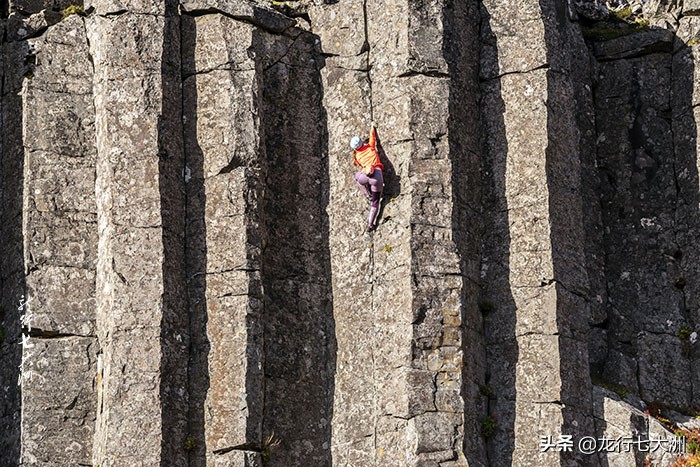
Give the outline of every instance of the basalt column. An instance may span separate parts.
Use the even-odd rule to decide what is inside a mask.
[[[373,237],[373,304],[383,353],[375,361],[379,381],[393,380],[398,388],[379,395],[377,430],[378,465],[401,458],[410,465],[463,465],[466,461],[463,450],[471,457],[470,462],[484,460],[478,425],[485,408],[477,387],[483,379],[484,361],[480,319],[476,304],[478,292],[479,223],[477,215],[480,197],[479,176],[478,71],[478,49],[472,45],[478,40],[478,11],[476,2],[432,1],[397,3],[388,8],[382,2],[367,2],[370,75],[373,118],[382,129],[384,154],[390,168],[383,224]]]
[[[95,2],[96,13],[87,19],[88,33],[95,70],[94,87],[97,140],[97,175],[96,188],[99,243],[97,269],[97,332],[99,341],[97,421],[93,462],[103,467],[133,464],[137,456],[142,465],[182,466],[187,464],[185,449],[187,412],[186,371],[189,333],[184,291],[184,194],[180,80],[179,25],[177,6],[171,3],[124,2],[118,5],[106,2]]]
[[[348,143],[353,134],[367,135],[371,121],[370,88],[365,40],[364,2],[352,1],[346,4],[328,4],[311,9],[311,18],[323,52],[327,56],[321,72],[324,92],[323,103],[327,116],[328,140],[328,172],[330,181],[328,210],[330,260],[333,300],[333,313],[337,346],[334,386],[331,447],[333,466],[374,465],[377,391],[375,375],[375,361],[381,350],[376,340],[376,319],[372,305],[371,266],[371,238],[363,234],[369,205],[359,194],[353,179],[352,156]]]
[[[255,27],[219,14],[183,17],[183,60],[186,150],[188,275],[192,326],[192,345],[190,365],[190,433],[194,441],[190,455],[191,465],[242,465],[246,461],[258,461],[261,443],[263,390],[262,369],[262,307],[261,256],[262,244],[261,216],[262,180],[265,174],[263,141],[260,136],[261,68],[247,52],[253,41]]]
[[[24,245],[27,289],[23,298],[22,413],[22,465],[60,466],[70,464],[90,464],[96,404],[95,271],[97,236],[95,194],[95,160],[96,156],[92,83],[92,72],[83,18],[72,16],[38,38],[28,41],[33,54],[23,61],[35,64],[27,72],[22,92],[23,107],[24,173]]]
[[[687,240],[687,233],[697,218],[697,202],[691,201],[697,192],[697,177],[694,116],[691,107],[693,60],[688,50],[679,51],[675,61],[671,53],[673,34],[668,31],[647,31],[637,35],[595,44],[593,50],[599,62],[599,82],[595,90],[598,137],[597,159],[602,181],[600,192],[605,230],[605,248],[608,289],[609,348],[603,375],[605,379],[630,389],[648,401],[659,401],[678,407],[688,407],[691,400],[690,355],[683,356],[678,334],[681,328],[692,325],[693,320],[686,308],[684,293],[686,279],[680,268],[696,251]],[[654,92],[648,92],[652,82],[655,87]],[[689,298],[694,287],[690,281]]]
[[[294,26],[294,21],[271,11],[240,6],[238,21],[222,14],[185,16],[183,58],[185,83],[188,196],[188,270],[193,331],[193,341],[190,376],[191,432],[197,443],[191,457],[196,464],[239,465],[264,461],[270,465],[330,465],[331,373],[334,365],[332,317],[324,201],[327,197],[325,130],[316,37]],[[191,14],[200,13],[193,4]]]
[[[483,115],[486,138],[484,215],[486,223],[482,277],[489,369],[488,387],[493,391],[489,405],[490,420],[495,428],[489,442],[489,462],[495,465],[558,465],[571,460],[556,452],[539,452],[539,436],[572,435],[576,440],[583,434],[592,434],[587,344],[588,307],[582,296],[587,287],[582,230],[579,161],[579,134],[574,115],[574,90],[571,80],[571,66],[567,61],[566,31],[568,20],[565,5],[546,1],[526,1],[517,10],[503,2],[485,1],[482,6],[482,43]]]
[[[453,231],[466,224],[478,207],[478,190],[454,189],[453,179],[463,177],[462,183],[477,185],[478,163],[478,130],[467,114],[477,115],[475,61],[466,50],[447,62],[449,43],[465,44],[477,25],[474,5],[432,4],[410,5],[355,2],[351,5],[327,5],[313,9],[311,17],[326,58],[324,70],[324,104],[328,117],[331,193],[329,206],[331,263],[337,351],[332,444],[334,465],[446,465],[463,462],[464,417],[463,374],[463,318],[475,311],[476,294],[465,287],[466,278],[477,279],[478,240],[469,227],[464,230],[457,250]],[[385,167],[385,190],[378,230],[371,235],[363,233],[369,207],[353,180],[352,151],[346,146],[353,133],[367,137],[372,119],[378,126],[380,156]],[[452,67],[463,73],[459,79],[451,80]],[[478,355],[478,320],[473,348]],[[469,412],[475,411],[476,398],[469,398]],[[451,106],[461,96],[462,109]],[[454,212],[450,206],[454,199],[459,207]],[[459,176],[452,170],[459,160]],[[464,128],[464,137],[460,138],[457,128]],[[470,420],[470,438],[475,426]],[[436,249],[427,245],[434,240]]]
[[[253,51],[263,67],[263,120],[267,166],[264,216],[267,235],[263,267],[264,274],[265,398],[263,429],[266,438],[274,434],[281,444],[272,449],[266,465],[282,467],[296,465],[331,466],[331,433],[333,378],[335,369],[334,322],[332,314],[333,297],[330,285],[330,264],[327,215],[325,209],[328,203],[329,189],[326,113],[323,108],[320,70],[324,60],[318,53],[318,37],[298,28],[292,28],[280,34],[258,31]]]
[[[698,124],[700,117],[700,72],[698,68],[700,61],[700,47],[697,40],[683,36],[683,23],[695,26],[687,28],[686,32],[697,31],[697,26],[700,22],[700,9],[687,5],[684,10],[685,17],[681,19],[681,27],[678,33],[681,41],[676,40],[671,70],[671,99],[675,181],[678,197],[675,211],[675,238],[678,248],[674,253],[674,259],[680,263],[679,273],[673,284],[682,292],[682,305],[683,319],[669,328],[680,339],[680,349],[682,357],[690,362],[688,366],[682,361],[673,366],[673,371],[662,375],[690,379],[689,383],[680,383],[683,390],[690,389],[690,407],[700,406],[700,354],[697,336],[700,331],[700,283],[696,278],[700,277],[700,247],[697,243],[697,233],[700,228],[700,175]],[[647,371],[647,381],[657,377],[656,371]],[[679,366],[690,371],[679,375]],[[672,341],[673,352],[678,350],[677,345]],[[670,368],[664,365],[664,371]]]

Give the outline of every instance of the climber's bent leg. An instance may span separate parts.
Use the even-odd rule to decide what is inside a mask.
[[[368,226],[370,230],[374,228],[374,224],[377,216],[380,204],[381,192],[377,191],[372,191],[371,202],[371,207],[369,216],[368,221]]]
[[[371,198],[368,188],[370,181],[369,177],[361,171],[358,171],[354,177],[362,192],[367,198]]]
[[[373,172],[369,177],[368,182],[371,188],[371,207],[368,220],[368,230],[372,230],[376,227],[375,223],[378,213],[380,205],[380,201],[384,186],[382,170],[376,167]]]
[[[368,183],[370,184],[372,192],[382,192],[384,188],[383,174],[380,168],[375,168],[372,174],[368,178]]]

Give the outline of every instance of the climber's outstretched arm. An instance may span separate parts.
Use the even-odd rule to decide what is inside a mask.
[[[371,123],[371,128],[369,140],[368,144],[373,148],[377,147],[376,146],[376,128],[374,122]]]

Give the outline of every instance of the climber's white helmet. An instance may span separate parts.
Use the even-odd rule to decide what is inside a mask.
[[[352,149],[356,150],[360,148],[361,144],[361,140],[359,136],[353,136],[350,141],[350,145]]]

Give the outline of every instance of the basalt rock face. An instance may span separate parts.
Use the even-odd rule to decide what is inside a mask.
[[[369,466],[642,465],[644,451],[583,453],[577,442],[586,437],[670,436],[661,425],[644,414],[641,399],[688,413],[700,406],[697,336],[700,314],[696,59],[697,6],[691,0],[644,4],[665,18],[664,24],[608,40],[588,40],[591,24],[606,18],[609,1],[463,0],[300,2],[94,0],[65,18],[58,12],[75,2],[19,0],[8,3],[3,20],[0,155],[0,466]],[[368,204],[355,185],[348,141],[376,121],[386,184],[377,231],[365,232]],[[573,449],[542,449],[542,438],[573,437]],[[624,400],[597,385],[623,386],[631,395]],[[667,466],[675,455],[658,451],[648,460]]]

